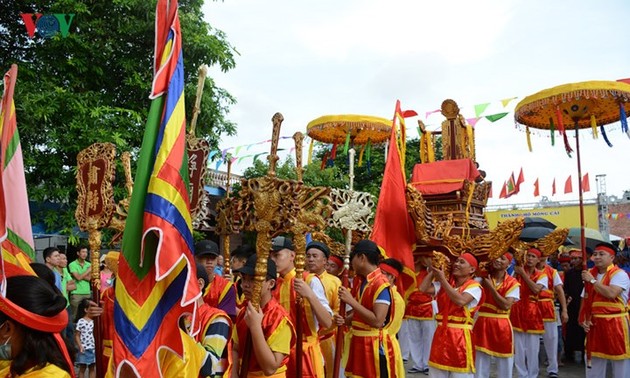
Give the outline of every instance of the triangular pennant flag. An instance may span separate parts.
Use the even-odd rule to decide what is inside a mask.
[[[510,113],[498,113],[496,114],[485,116],[485,118],[492,122],[495,122],[503,118],[509,114]]]
[[[582,178],[582,192],[589,192],[590,190],[590,186],[589,175],[587,172]]]
[[[552,184],[552,196],[556,194],[556,182],[555,177]]]
[[[564,190],[564,192],[565,194],[572,193],[572,185],[571,174],[567,179],[565,183]]]
[[[521,185],[524,181],[524,179],[523,170],[521,166],[520,172],[518,178],[516,182],[516,192],[518,193],[520,190],[520,183]]]
[[[486,109],[490,104],[491,103],[486,103],[482,104],[478,104],[474,106],[475,112],[476,117],[480,117],[480,116]]]
[[[499,196],[500,200],[502,198],[507,198],[507,185],[505,181],[502,187],[502,188],[502,189]]]
[[[470,126],[474,127],[476,124],[481,118],[482,117],[478,117],[474,118],[467,118],[466,121]]]
[[[429,117],[430,115],[441,111],[441,109],[436,109],[436,110],[425,112],[425,119]]]
[[[501,100],[502,105],[504,108],[513,100],[517,98],[518,97],[512,97],[514,98],[509,98]]]
[[[534,183],[534,197],[538,197],[540,195],[539,188],[539,179],[537,178]]]

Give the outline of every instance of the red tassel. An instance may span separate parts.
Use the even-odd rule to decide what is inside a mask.
[[[560,133],[561,134],[565,134],[565,127],[564,127],[562,114],[560,109],[559,106],[556,106],[556,115],[558,123],[558,130]]]
[[[333,146],[331,152],[331,159],[333,159],[333,161],[336,157],[337,149],[337,144],[333,144]]]
[[[326,166],[326,165],[328,158],[329,153],[330,152],[326,151],[322,159],[320,170],[323,170]]]

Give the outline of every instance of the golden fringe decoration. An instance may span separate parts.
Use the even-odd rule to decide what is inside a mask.
[[[472,126],[468,124],[466,124],[467,139],[468,139],[470,151],[471,156],[470,157],[471,160],[475,161],[475,145],[474,134],[474,130]]]
[[[425,137],[427,145],[427,149],[428,161],[431,162],[435,162],[435,153],[432,138],[433,138],[433,134],[429,131],[425,131]]]
[[[526,127],[526,135],[528,148],[529,152],[531,152],[533,151],[531,141],[531,133],[529,127]]]
[[[592,130],[593,138],[594,139],[598,139],[598,136],[597,123],[595,115],[591,115],[590,118],[590,122]]]

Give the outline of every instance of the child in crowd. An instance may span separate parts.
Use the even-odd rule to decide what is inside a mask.
[[[75,321],[76,325],[75,336],[75,340],[79,350],[75,362],[79,367],[79,373],[77,377],[84,378],[86,369],[87,369],[89,378],[96,378],[95,358],[94,321],[87,312],[87,308],[89,307],[89,299],[83,299],[80,303],[77,310],[77,315]]]

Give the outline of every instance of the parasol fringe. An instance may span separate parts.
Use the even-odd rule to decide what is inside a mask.
[[[625,111],[624,105],[623,103],[619,103],[620,116],[621,130],[625,133],[630,137],[630,135],[628,127],[627,115]]]
[[[598,139],[598,135],[596,118],[595,115],[591,115],[590,118],[591,125],[593,137],[593,139]]]
[[[553,122],[553,120],[550,116],[549,120],[550,124],[550,128],[551,144],[553,147],[555,144],[555,126]]]
[[[531,141],[531,133],[529,127],[526,127],[526,131],[527,143],[529,152],[533,152]]]
[[[363,156],[365,149],[366,145],[363,145],[360,151],[359,156],[358,163],[358,167],[361,167],[363,163]]]
[[[609,140],[607,136],[603,125],[601,125],[600,128],[601,133],[603,138],[609,147],[613,147],[612,143]]]

